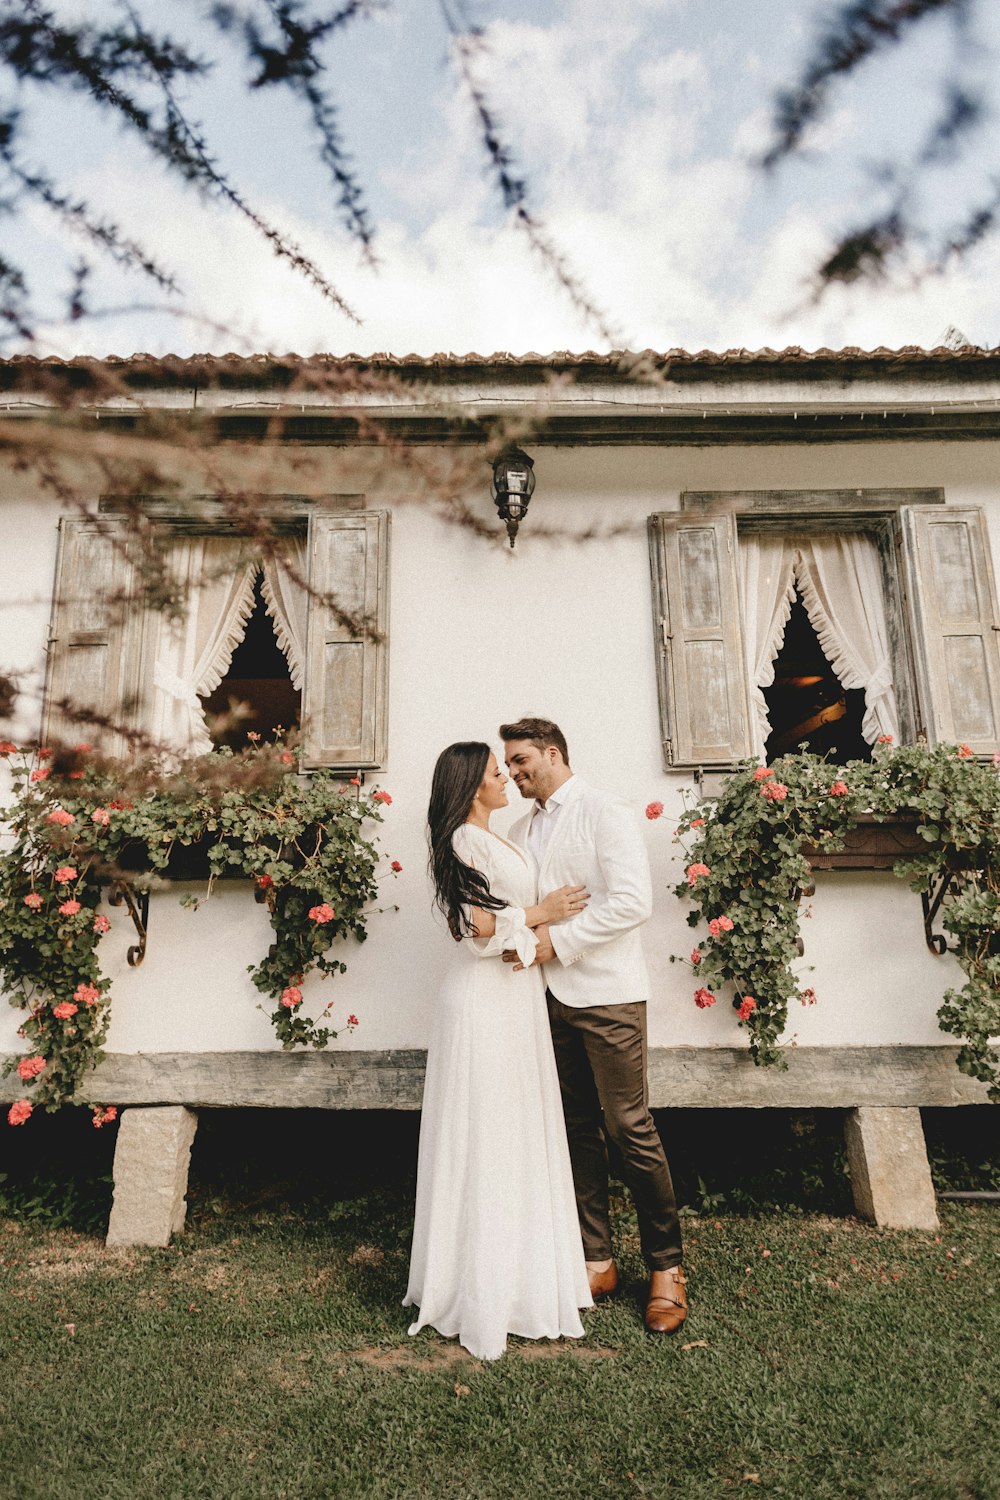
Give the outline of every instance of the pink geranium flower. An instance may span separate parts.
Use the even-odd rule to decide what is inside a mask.
[[[392,860],[390,868],[395,873],[401,873],[403,869],[401,862],[397,860]]]
[[[890,734],[883,734],[878,737],[877,743],[883,745],[892,745],[894,736]]]
[[[645,813],[646,818],[652,821],[660,818],[664,811],[664,806],[663,802],[653,801],[646,806]]]
[[[692,952],[690,961],[693,966],[697,966],[702,960],[702,952],[697,946]]]
[[[753,996],[746,995],[738,1008],[738,1015],[741,1020],[746,1021],[757,1007],[757,1003]]]
[[[86,982],[81,982],[74,992],[73,999],[80,1004],[90,1006],[98,1002],[101,996],[101,992],[97,986]]]
[[[43,899],[38,893],[32,892],[24,897],[24,904],[33,910],[39,909],[43,903]]]
[[[40,782],[48,779],[51,773],[48,767],[38,768],[32,771],[29,778],[31,782]]]
[[[346,1023],[347,1027],[352,1028],[356,1027],[360,1024],[358,1018],[352,1013],[347,1017],[347,1021]]]
[[[372,801],[381,803],[387,806],[391,806],[393,800],[390,794],[383,790],[377,790],[372,795]]]
[[[831,785],[829,789],[829,795],[837,797],[844,796],[848,794],[849,789],[846,783],[841,780],[836,780]]]
[[[815,1005],[817,999],[815,991],[813,987],[806,987],[800,994],[800,1000],[803,1005]]]
[[[105,1108],[95,1107],[92,1123],[94,1127],[100,1129],[104,1124],[112,1122],[117,1118],[117,1107],[110,1106]]]
[[[47,822],[56,824],[65,827],[75,823],[75,817],[65,809],[58,807],[51,811],[46,820]]]
[[[734,923],[727,915],[723,915],[718,918],[714,918],[708,923],[710,933],[712,937],[718,937],[721,932],[728,932],[733,930]]]
[[[710,869],[704,863],[693,863],[686,869],[686,877],[689,885],[693,886],[699,878],[710,875]]]
[[[22,1099],[12,1104],[8,1112],[7,1118],[10,1125],[15,1126],[24,1124],[33,1112],[33,1107],[27,1099]]]
[[[59,883],[68,883],[78,878],[78,873],[75,867],[69,866],[64,866],[56,869],[54,876],[55,880]]]
[[[957,755],[961,758],[972,758],[974,754],[973,750],[968,745],[964,743],[957,748]]]
[[[53,1008],[53,1015],[61,1020],[69,1019],[77,1013],[78,1006],[70,1001],[64,1001]]]
[[[327,903],[322,903],[311,908],[308,914],[310,919],[318,924],[326,924],[335,918],[335,910]]]
[[[37,1077],[46,1067],[46,1059],[38,1055],[27,1057],[23,1057],[18,1061],[17,1072],[22,1080],[29,1081]]]
[[[81,909],[81,903],[73,899],[63,902],[58,909],[59,914],[66,916],[71,916],[77,914]]]
[[[8,755],[17,753],[17,746],[9,740],[0,742],[0,755]]]
[[[101,934],[107,933],[110,929],[110,921],[104,914],[100,914],[94,917],[93,930]]]
[[[775,773],[771,768],[765,767],[758,767],[753,774],[754,781],[759,782],[774,778]]]
[[[299,988],[292,986],[288,986],[283,992],[281,996],[281,1005],[289,1009],[293,1009],[302,1003],[302,994]]]
[[[760,788],[761,794],[766,798],[773,801],[779,801],[786,799],[788,792],[788,786],[776,781],[769,781],[762,784]]]
[[[107,827],[110,822],[110,814],[107,808],[99,807],[94,810],[91,815],[92,820],[97,826]]]
[[[699,829],[705,825],[705,818],[696,818],[690,823],[690,827],[692,830]]]
[[[696,990],[694,997],[695,1004],[700,1008],[709,1008],[716,1003],[716,998],[713,993],[706,988],[702,987]]]

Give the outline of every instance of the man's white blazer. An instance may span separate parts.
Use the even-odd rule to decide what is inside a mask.
[[[539,871],[539,897],[565,884],[584,884],[590,893],[589,905],[581,914],[549,928],[556,959],[543,966],[547,987],[565,1005],[578,1007],[647,1001],[650,987],[639,931],[651,914],[652,897],[648,858],[639,826],[630,808],[616,796],[591,788],[575,777],[554,823]],[[508,837],[520,847],[526,849],[531,813],[513,826]]]

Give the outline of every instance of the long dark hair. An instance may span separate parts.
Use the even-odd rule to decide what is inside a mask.
[[[508,903],[492,895],[486,875],[459,860],[452,847],[452,835],[466,820],[475,795],[484,778],[491,747],[482,742],[458,742],[447,747],[439,756],[434,769],[428,815],[430,854],[430,871],[434,882],[436,903],[447,919],[449,928],[455,938],[471,935],[472,927],[462,908],[473,905],[485,910],[502,910]]]

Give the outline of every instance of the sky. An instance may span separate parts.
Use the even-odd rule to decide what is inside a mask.
[[[600,323],[586,317],[504,211],[486,164],[437,0],[390,0],[337,33],[325,48],[326,80],[376,231],[372,268],[344,229],[302,110],[275,90],[247,91],[244,70],[205,25],[200,0],[136,0],[148,22],[218,59],[208,78],[181,88],[184,110],[201,125],[218,164],[259,211],[304,247],[357,315],[352,321],[278,260],[237,212],[172,179],[124,129],[105,120],[83,94],[67,99],[54,89],[23,89],[24,153],[136,237],[175,273],[182,292],[169,298],[138,276],[96,262],[89,289],[91,315],[70,325],[62,320],[70,265],[82,250],[41,205],[21,203],[3,220],[3,253],[27,268],[43,320],[33,352],[94,355],[173,352],[479,353],[571,350],[936,345],[951,327],[984,347],[1000,344],[1000,233],[939,276],[921,277],[919,245],[888,284],[837,288],[815,300],[812,275],[842,230],[858,227],[885,199],[887,166],[917,153],[952,77],[983,91],[988,115],[967,151],[923,173],[920,209],[933,227],[954,225],[989,179],[997,143],[995,83],[1000,17],[995,0],[968,0],[966,26],[934,17],[904,46],[869,64],[835,92],[800,156],[770,174],[761,171],[777,91],[793,82],[821,28],[841,7],[827,0],[470,0],[469,12],[484,30],[475,70],[528,187],[530,206],[601,312]],[[118,0],[53,0],[63,17],[113,15]]]

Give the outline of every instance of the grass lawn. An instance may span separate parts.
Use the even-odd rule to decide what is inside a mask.
[[[15,1500],[159,1500],[328,1497],[592,1500],[603,1496],[679,1500],[737,1495],[833,1500],[996,1500],[1000,1495],[1000,1210],[995,1206],[944,1206],[941,1235],[881,1232],[844,1217],[798,1213],[686,1215],[687,1254],[693,1312],[683,1332],[667,1341],[643,1334],[636,1229],[625,1203],[618,1205],[617,1230],[628,1290],[585,1318],[588,1338],[580,1344],[512,1345],[504,1360],[484,1366],[428,1331],[411,1341],[403,1308],[411,1202],[408,1176],[391,1174],[380,1188],[305,1202],[265,1191],[236,1202],[196,1190],[187,1232],[168,1250],[106,1250],[98,1235],[23,1218],[0,1221],[0,1271],[5,1377],[0,1385],[0,1495]]]

